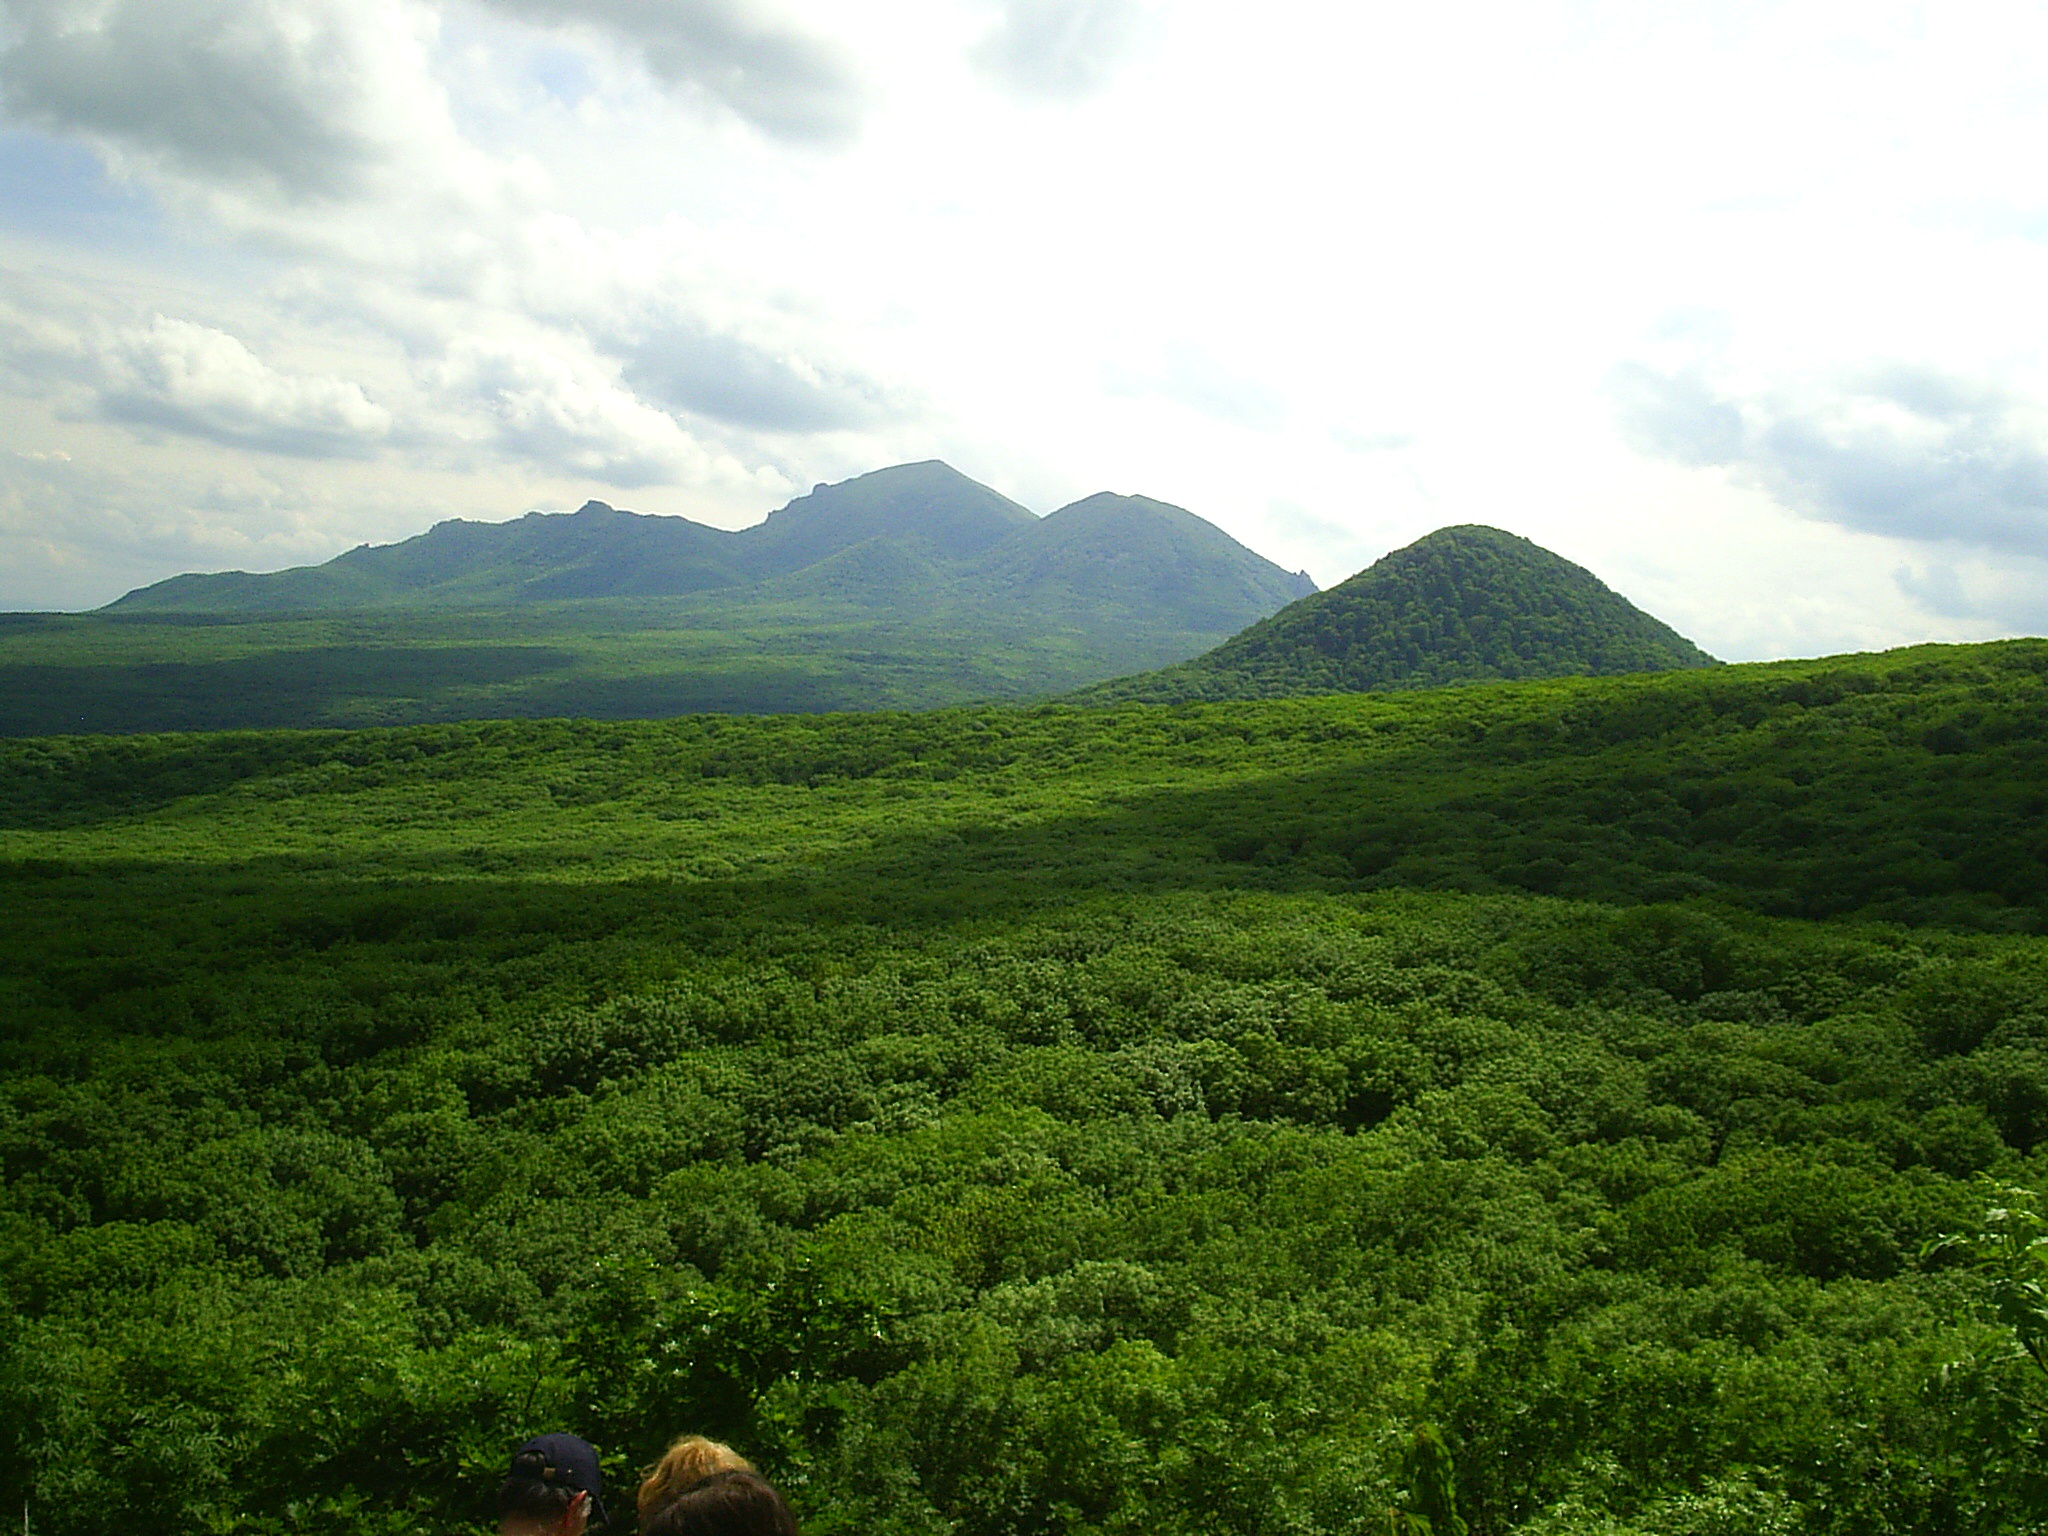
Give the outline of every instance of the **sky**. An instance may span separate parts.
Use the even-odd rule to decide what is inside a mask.
[[[499,520],[589,500],[739,528],[822,482],[935,456],[1042,513],[1103,489],[1173,501],[1326,587],[1445,524],[1503,526],[1573,559],[1716,654],[1735,661],[2048,632],[2048,10],[2036,4],[1575,0],[1416,4],[1131,0],[0,0],[0,609],[85,609],[182,570],[272,570],[410,536],[447,517]]]

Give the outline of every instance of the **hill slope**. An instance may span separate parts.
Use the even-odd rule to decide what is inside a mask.
[[[1716,665],[1715,659],[1608,588],[1592,573],[1523,538],[1488,526],[1462,525],[1438,530],[1326,592],[1312,594],[1242,632],[1204,655],[1156,674],[1102,685],[1090,696],[1101,699],[1249,698],[1439,686],[1465,682],[1674,670]]]

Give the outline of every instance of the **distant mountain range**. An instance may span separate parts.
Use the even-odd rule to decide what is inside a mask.
[[[1590,572],[1519,536],[1476,524],[1443,528],[1384,558],[1336,587],[1304,597],[1191,661],[1086,689],[1083,697],[1096,701],[1264,698],[1300,694],[1422,688],[1468,682],[1672,670],[1719,665],[1716,659],[1606,586]]]
[[[131,592],[109,607],[112,612],[295,614],[399,608],[491,608],[598,598],[654,598],[717,594],[749,603],[820,600],[902,614],[961,607],[999,610],[1012,617],[1041,612],[1049,622],[1128,623],[1136,616],[1147,628],[1229,634],[1316,588],[1306,574],[1289,574],[1186,510],[1140,496],[1095,495],[1042,518],[937,460],[897,466],[814,489],[750,528],[731,533],[682,518],[621,512],[594,500],[573,514],[533,513],[505,524],[450,520],[399,544],[360,547],[319,565],[266,574],[183,575]]]

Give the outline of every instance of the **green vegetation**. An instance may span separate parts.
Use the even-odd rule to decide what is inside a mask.
[[[1609,675],[1713,666],[1714,658],[1607,588],[1593,574],[1515,535],[1478,525],[1443,528],[1379,561],[1335,588],[1303,598],[1199,657],[1156,673],[1106,683],[1089,692],[1095,700],[1213,700],[1430,687],[1477,681]]]
[[[486,718],[656,718],[694,712],[744,713],[929,708],[990,699],[1029,699],[1197,651],[1216,636],[1155,621],[1037,613],[1018,615],[964,605],[893,617],[862,604],[812,597],[734,601],[710,593],[695,598],[601,599],[529,604],[515,610],[359,611],[311,616],[164,614],[0,615],[0,735],[289,727],[355,727]]]
[[[57,738],[0,743],[0,1062],[0,1507],[25,1502],[34,1532],[474,1528],[505,1449],[535,1429],[575,1426],[621,1480],[684,1427],[732,1437],[788,1489],[813,1532],[1457,1530],[1473,1534],[2048,1531],[2048,1375],[2037,1363],[2038,1190],[2048,1186],[2048,642],[2021,642],[1759,667],[1272,702],[662,721],[466,723],[371,731]]]

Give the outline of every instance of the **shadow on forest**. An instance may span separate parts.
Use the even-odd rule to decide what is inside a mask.
[[[144,662],[120,664],[0,664],[0,736],[25,736],[106,732],[210,730],[320,725],[340,706],[389,701],[396,721],[473,713],[475,700],[462,697],[461,690],[517,684],[574,665],[576,652],[560,647],[487,645],[364,648],[336,645],[201,662]],[[560,712],[558,704],[532,713]]]
[[[706,602],[684,597],[592,599],[501,608],[219,614],[128,612],[0,615],[0,643],[35,640],[32,648],[0,654],[0,737],[288,728],[361,728],[484,719],[584,718],[651,721],[698,713],[749,715],[943,707],[985,699],[1026,699],[1185,658],[1225,637],[1220,633],[1157,629],[1142,615],[1046,614],[1031,622],[997,604],[945,604],[913,614],[834,600],[773,601],[750,590],[746,601]],[[185,631],[235,630],[233,658],[191,659]],[[135,660],[137,637],[122,631],[146,631],[149,661]]]
[[[346,843],[314,855],[215,862],[0,863],[0,896],[18,916],[4,943],[6,973],[63,1013],[111,991],[132,994],[137,1018],[170,1006],[148,994],[168,976],[265,966],[312,951],[346,961],[374,993],[391,967],[544,968],[518,985],[618,991],[665,945],[705,952],[828,945],[853,925],[911,934],[985,920],[1004,922],[1078,899],[1203,890],[1527,892],[1619,904],[1698,898],[1776,916],[1865,918],[2013,933],[2048,929],[2047,797],[2036,648],[1997,652],[2030,669],[1999,696],[1882,695],[1810,678],[1731,680],[1574,692],[1575,708],[1473,715],[1466,695],[1388,735],[1376,724],[1344,736],[1314,707],[1211,726],[1203,774],[1231,774],[1221,735],[1243,728],[1241,765],[1227,782],[1114,790],[1085,766],[1127,750],[1140,762],[1184,717],[1025,713],[990,721],[972,713],[750,724],[682,721],[638,758],[611,757],[643,736],[641,727],[471,725],[359,737],[311,733],[25,747],[0,824],[27,829],[77,825],[336,760],[405,776],[412,757],[450,754],[445,771],[482,805],[497,774],[529,783],[557,761],[583,772],[581,813],[615,795],[625,804],[664,766],[684,808],[699,777],[795,790],[923,769],[971,777],[1018,761],[1083,766],[1073,790],[1097,798],[1066,813],[1019,819],[1001,794],[925,800],[906,778],[900,819],[854,847],[803,849],[811,822],[773,810],[734,825],[728,846],[692,848],[663,873],[661,842],[523,850],[487,823],[427,855]],[[747,868],[751,838],[797,843],[788,863]],[[1255,773],[1268,744],[1314,766]],[[608,878],[603,859],[635,858],[650,875]]]
[[[1621,904],[1701,898],[1776,916],[1869,918],[1999,931],[2042,932],[2048,897],[2031,755],[1980,753],[1970,775],[1870,752],[1800,786],[1781,754],[1767,766],[1694,760],[1656,773],[1622,771],[1623,745],[1517,762],[1490,762],[1425,745],[1360,766],[1246,779],[1218,787],[1135,791],[1108,805],[1036,822],[904,826],[861,847],[813,856],[797,867],[709,874],[702,850],[672,875],[586,879],[579,857],[481,846],[418,855],[334,853],[213,865],[19,860],[0,866],[0,885],[17,887],[13,963],[78,1009],[110,990],[147,989],[169,974],[215,963],[231,970],[309,951],[347,957],[352,965],[503,966],[546,954],[545,985],[615,990],[662,945],[711,952],[832,946],[849,926],[909,934],[980,921],[1008,922],[1079,899],[1203,890],[1360,891],[1401,888],[1534,893]],[[98,934],[92,953],[71,951],[88,914]],[[109,943],[110,910],[127,914],[125,936]],[[334,738],[307,741],[316,757]]]

